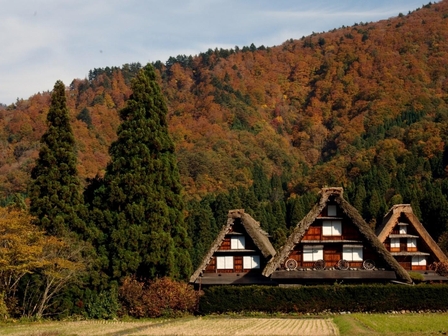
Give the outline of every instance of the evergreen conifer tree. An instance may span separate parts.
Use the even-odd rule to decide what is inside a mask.
[[[118,130],[118,138],[110,147],[111,162],[108,164],[104,178],[104,191],[106,210],[104,217],[109,221],[107,226],[109,258],[110,262],[109,271],[113,278],[118,279],[131,274],[151,279],[156,277],[169,276],[176,278],[186,278],[191,275],[192,267],[188,251],[191,244],[184,219],[184,202],[182,198],[182,189],[173,142],[168,133],[167,116],[167,107],[156,78],[152,65],[148,64],[138,74],[132,84],[132,94],[126,105],[120,112],[122,123]]]
[[[41,146],[36,165],[32,170],[29,192],[30,198],[30,212],[36,219],[36,224],[40,226],[50,234],[60,236],[65,235],[71,231],[82,233],[85,229],[85,225],[79,214],[84,209],[80,183],[77,172],[77,158],[75,141],[70,124],[68,110],[66,104],[65,87],[62,81],[57,81],[52,92],[50,108],[47,117],[48,129],[41,138]]]

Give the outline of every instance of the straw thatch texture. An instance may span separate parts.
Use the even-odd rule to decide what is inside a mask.
[[[393,206],[385,216],[383,220],[382,225],[378,227],[377,232],[378,238],[381,243],[383,243],[389,235],[393,229],[399,221],[403,221],[408,224],[412,225],[418,233],[420,237],[426,244],[431,250],[433,254],[439,261],[444,262],[448,262],[448,258],[443,252],[437,244],[432,238],[414,213],[410,204],[398,204]]]
[[[219,248],[226,236],[229,232],[236,219],[241,219],[241,222],[247,233],[251,237],[255,244],[260,250],[264,258],[268,260],[274,256],[276,252],[269,240],[267,233],[260,228],[260,223],[244,212],[244,209],[236,209],[234,210],[230,210],[228,214],[227,224],[223,227],[200,265],[190,278],[190,283],[194,283],[200,275],[206,268],[210,262],[214,254]]]
[[[388,251],[378,239],[373,231],[363,219],[357,210],[346,201],[343,197],[343,189],[338,187],[324,188],[321,191],[321,197],[309,213],[299,222],[291,235],[288,239],[286,243],[277,254],[268,264],[262,274],[268,277],[284,263],[286,259],[294,248],[301,240],[311,225],[326,206],[330,198],[333,198],[347,216],[359,230],[359,231],[366,241],[373,249],[396,274],[398,279],[406,282],[411,283],[412,281],[409,275]]]

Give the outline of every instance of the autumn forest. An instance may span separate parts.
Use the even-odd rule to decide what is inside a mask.
[[[193,268],[197,267],[225,221],[229,209],[242,208],[258,220],[271,237],[276,248],[282,245],[294,227],[310,209],[321,187],[342,186],[347,199],[375,229],[392,204],[409,203],[428,231],[446,253],[448,249],[448,0],[444,0],[377,22],[360,22],[352,26],[290,39],[277,46],[250,46],[209,50],[194,56],[178,55],[163,63],[159,61],[152,64],[167,106],[168,130],[174,144],[185,206],[185,222],[192,245],[188,246]],[[85,203],[91,205],[96,201],[88,188],[103,178],[111,158],[109,148],[117,138],[117,130],[121,122],[119,113],[125,106],[132,92],[131,84],[144,65],[134,63],[121,66],[92,69],[86,79],[74,79],[66,89],[67,106],[76,143],[78,173],[85,189]],[[41,138],[46,131],[51,92],[42,92],[8,106],[0,105],[0,205],[4,207],[16,203],[28,205],[30,175],[38,157]]]

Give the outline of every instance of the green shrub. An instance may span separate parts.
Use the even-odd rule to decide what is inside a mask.
[[[423,274],[417,272],[413,272],[412,271],[408,272],[410,276],[414,283],[421,283],[424,279],[424,278]]]
[[[86,297],[84,303],[84,313],[85,317],[93,319],[113,319],[117,317],[120,306],[117,290],[114,286],[110,290],[97,292],[93,291],[86,292]]]
[[[282,287],[249,286],[245,287],[233,286],[217,286],[204,289],[204,295],[200,298],[199,312],[205,314],[250,311],[259,311],[269,313],[283,312],[314,313],[329,311],[334,312],[348,311],[353,312],[382,312],[402,310],[416,311],[421,310],[448,310],[448,285],[426,285],[410,286],[389,284],[391,285],[344,285],[332,286],[328,285],[318,286]]]
[[[126,278],[121,287],[120,286],[119,296],[124,312],[129,315],[137,318],[146,317],[158,317],[162,316],[169,317],[176,317],[188,313],[192,313],[196,311],[199,297],[199,293],[186,283],[175,281],[167,277],[164,277],[148,283],[139,282],[134,278]]]

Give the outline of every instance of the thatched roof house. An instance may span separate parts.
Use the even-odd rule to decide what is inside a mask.
[[[270,280],[260,274],[269,260],[274,256],[276,252],[269,240],[268,234],[262,230],[259,223],[249,215],[245,213],[243,209],[229,210],[227,223],[220,232],[200,265],[190,279],[190,283],[205,285],[222,284],[270,284]]]
[[[419,271],[427,271],[433,262],[448,262],[448,258],[432,238],[414,213],[410,204],[398,204],[393,206],[385,216],[382,223],[377,229],[377,234],[378,238],[404,268],[408,270]]]
[[[386,280],[396,280],[408,283],[412,282],[410,276],[391,255],[379,240],[373,231],[363,219],[356,209],[343,198],[343,188],[335,187],[331,188],[322,188],[320,198],[309,213],[299,222],[284,246],[280,250],[275,257],[271,259],[263,272],[264,276],[271,277],[276,281],[286,281],[290,283],[300,282],[304,279],[326,280],[360,279],[364,281],[369,279]],[[352,261],[345,263],[346,259],[352,256]],[[346,267],[349,263],[351,267]]]

